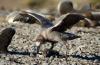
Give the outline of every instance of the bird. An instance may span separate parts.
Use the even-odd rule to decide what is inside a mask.
[[[0,53],[7,53],[8,51],[8,46],[10,45],[12,38],[14,35],[16,31],[14,30],[16,29],[10,28],[6,28],[1,32],[0,37]]]
[[[71,13],[83,13],[87,11],[86,9],[89,9],[87,10],[90,11],[90,7],[91,6],[87,5],[89,7],[86,8],[84,5],[81,10],[80,8],[79,10],[74,8],[73,2],[68,0],[63,0],[59,1],[59,2],[57,6],[57,11],[59,16],[64,14]],[[83,10],[84,9],[86,10]]]
[[[73,5],[73,3],[71,1],[63,0],[59,2],[57,6],[57,10],[59,15],[61,15],[65,14],[74,10]]]
[[[79,10],[74,8],[73,2],[68,0],[63,0],[59,1],[59,2],[57,6],[58,16],[59,16],[69,13],[78,13],[83,15],[83,16],[87,14],[85,13],[96,11],[92,8],[92,4],[91,3],[85,4],[82,8],[81,6],[81,10],[80,8]],[[86,22],[85,21],[86,20],[83,20],[84,22],[84,27],[91,27],[91,26],[87,26],[90,24]],[[91,22],[91,23],[92,27],[95,25],[94,22]],[[91,20],[93,19],[88,18]],[[87,16],[86,15],[86,17],[87,17]]]
[[[45,42],[50,42],[52,46],[51,48],[52,50],[55,44],[56,43],[65,41],[64,42],[65,44],[66,40],[70,39],[69,38],[73,38],[70,40],[77,38],[77,36],[76,35],[69,34],[65,32],[67,28],[68,29],[72,27],[72,26],[81,20],[86,20],[90,22],[92,22],[88,20],[88,19],[81,15],[77,13],[69,13],[65,15],[64,15],[61,17],[59,17],[63,19],[62,20],[60,19],[58,23],[53,26],[50,27],[41,32],[37,35],[36,36],[34,39],[34,43],[35,41],[38,48],[37,54],[38,53],[41,46],[41,45],[47,43]],[[72,35],[72,37],[70,36]]]
[[[93,11],[84,13],[84,16],[91,20],[92,20],[92,25],[93,23],[92,27],[100,26],[100,12],[98,11],[94,11],[92,12]],[[85,24],[85,26],[88,26],[88,24]]]
[[[92,4],[90,3],[86,4],[79,9],[79,10],[74,8],[73,2],[68,0],[63,0],[59,1],[59,2],[57,6],[57,8],[58,14],[63,15],[63,14],[72,13],[79,13],[83,14],[88,12],[95,11],[92,7]]]

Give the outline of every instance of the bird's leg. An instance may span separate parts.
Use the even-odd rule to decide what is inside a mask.
[[[63,43],[60,47],[59,51],[61,51],[62,47],[63,47]],[[61,41],[61,43],[62,43],[62,42]]]
[[[37,41],[33,41],[37,43],[35,44],[34,48],[33,46],[34,52],[30,53],[30,56],[37,56],[37,54],[42,54],[40,53],[39,53],[41,45],[42,45],[41,42]]]
[[[54,47],[58,41],[50,40],[45,40],[50,43],[51,43],[51,46],[50,50],[53,50]]]
[[[42,46],[41,42],[36,42],[37,50],[36,54],[37,53],[38,54],[40,50],[41,44]]]
[[[55,43],[51,43],[51,47],[50,50],[54,50],[53,49],[55,45]]]

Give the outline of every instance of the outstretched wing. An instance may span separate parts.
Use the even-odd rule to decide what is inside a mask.
[[[16,23],[20,22],[32,24],[33,23],[39,23],[42,27],[47,28],[51,27],[52,25],[53,27],[53,23],[45,17],[44,16],[39,14],[40,13],[35,13],[34,11],[26,10],[22,11],[15,11],[9,14],[6,18],[6,20],[10,23]],[[37,21],[36,22],[36,20],[37,20]]]
[[[0,35],[0,44],[2,39],[3,40],[2,43],[5,39],[5,43],[6,45],[9,41],[10,44],[10,41],[15,33],[15,29],[11,28],[7,28],[3,30]]]
[[[34,12],[30,12],[26,11],[28,15],[29,15],[37,19],[38,20],[38,24],[39,22],[43,27],[48,28],[54,25],[53,24],[53,23],[45,17],[42,15]]]
[[[58,23],[52,27],[51,28],[52,31],[64,32],[66,29],[70,28],[75,24],[81,20],[83,20],[83,19],[90,23],[91,21],[86,18],[82,15],[78,13],[67,13],[69,14],[62,15],[59,20],[60,21],[57,20]]]
[[[15,31],[13,28],[7,28],[3,30],[0,35],[0,51],[5,52],[9,51],[7,49],[7,48],[11,42],[13,35],[14,37]]]

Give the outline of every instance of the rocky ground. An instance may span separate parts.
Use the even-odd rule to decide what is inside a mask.
[[[92,28],[76,27],[71,28],[73,29],[68,30],[68,32],[74,33],[82,37],[80,38],[78,38],[73,40],[69,40],[65,43],[68,44],[68,48],[65,47],[65,45],[61,45],[59,42],[54,48],[54,50],[58,53],[64,56],[59,57],[61,56],[58,57],[56,53],[55,57],[51,56],[52,57],[46,57],[43,55],[39,55],[39,54],[35,57],[36,56],[32,55],[32,52],[35,52],[34,45],[35,47],[35,42],[33,42],[33,40],[36,34],[37,35],[40,31],[41,27],[39,25],[35,24],[28,24],[22,23],[14,25],[6,23],[0,23],[0,31],[1,31],[6,28],[8,27],[12,27],[16,29],[16,33],[13,38],[11,43],[8,49],[9,49],[10,53],[8,54],[0,54],[0,65],[100,65],[100,27]],[[50,48],[51,45],[48,43],[44,45],[40,48],[43,50],[47,48]]]

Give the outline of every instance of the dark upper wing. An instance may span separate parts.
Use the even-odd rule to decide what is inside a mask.
[[[49,20],[43,16],[37,13],[33,12],[28,12],[26,11],[28,15],[29,15],[37,19],[38,21],[43,27],[48,28],[54,25],[53,24],[50,20]]]
[[[85,17],[80,14],[76,13],[67,13],[69,14],[62,15],[59,20],[58,22],[57,20],[58,23],[52,27],[51,28],[52,31],[64,32],[66,29],[70,28],[75,24],[81,20],[85,19],[86,21],[87,19]],[[87,20],[87,22],[88,22],[88,21]],[[90,21],[89,20],[89,22],[90,22]]]
[[[44,28],[48,28],[50,27],[53,26],[53,23],[45,17],[42,15],[40,15],[40,14],[36,13],[34,11],[30,11],[30,10],[28,11],[28,10],[24,10],[24,11],[15,11],[9,14],[6,19],[9,23],[18,23],[18,22],[30,23],[31,24],[36,22],[36,23],[39,23],[42,27],[44,27]],[[36,21],[37,19],[38,21]],[[30,11],[30,12],[29,11]]]
[[[7,28],[3,30],[0,35],[0,44],[1,46],[0,47],[3,46],[2,48],[5,47],[6,49],[11,42],[12,38],[13,37],[15,33],[15,29],[11,28]]]

